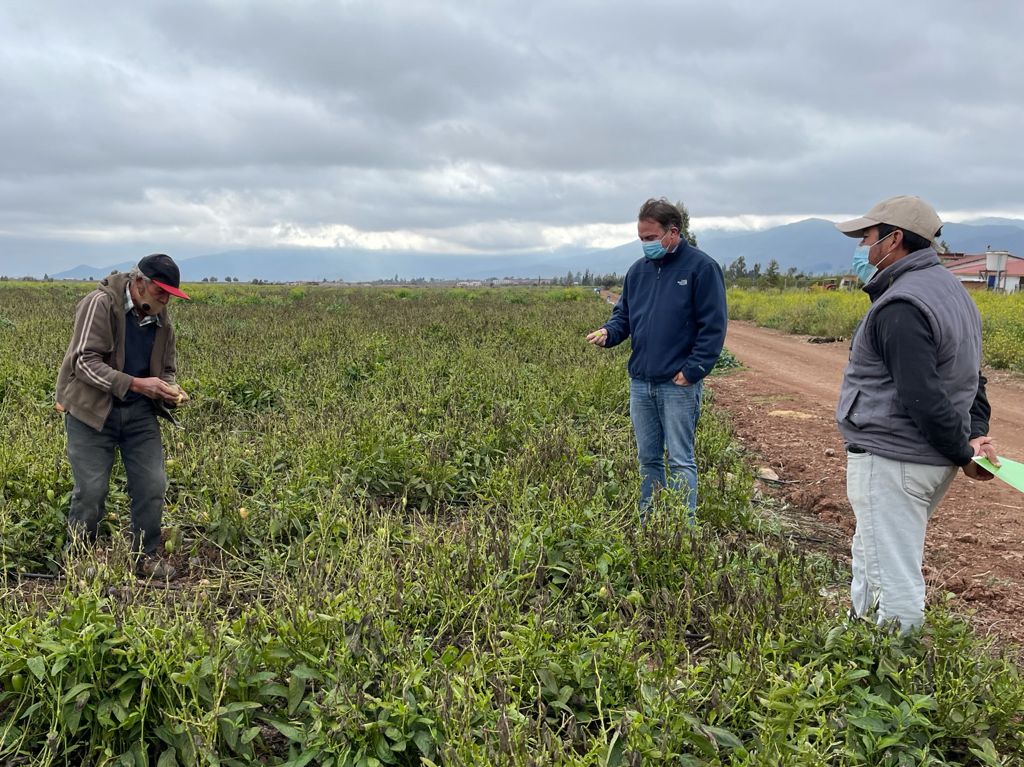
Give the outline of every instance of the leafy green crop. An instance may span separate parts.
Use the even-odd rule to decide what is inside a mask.
[[[88,286],[0,286],[0,306],[17,333],[0,322],[0,565],[9,578],[0,596],[0,764],[185,765],[539,765],[1016,764],[1023,749],[1024,688],[1014,663],[976,640],[966,625],[940,608],[930,611],[926,633],[907,637],[842,617],[845,568],[798,550],[768,531],[751,505],[751,472],[711,394],[699,427],[700,526],[688,527],[678,499],[667,496],[646,528],[636,524],[638,478],[628,413],[627,348],[602,351],[586,345],[583,335],[606,319],[608,307],[585,291],[289,288],[265,286],[202,286],[193,303],[174,303],[183,387],[192,395],[178,429],[164,428],[169,481],[165,547],[185,576],[173,589],[142,585],[133,577],[120,531],[128,521],[123,471],[116,469],[100,547],[71,557],[61,580],[21,579],[25,571],[57,575],[72,482],[51,394],[76,302]]]

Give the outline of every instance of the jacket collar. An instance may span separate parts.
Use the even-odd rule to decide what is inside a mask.
[[[98,288],[108,294],[115,303],[113,305],[123,307],[125,314],[129,310],[125,298],[129,276],[128,272],[116,272],[102,279],[99,283]],[[158,327],[162,327],[166,325],[168,321],[168,314],[166,306],[156,317],[158,318],[157,323]]]
[[[929,247],[918,251],[913,252],[880,271],[862,288],[873,302],[882,296],[892,285],[895,281],[908,272],[934,267],[941,263],[936,252],[933,248]]]

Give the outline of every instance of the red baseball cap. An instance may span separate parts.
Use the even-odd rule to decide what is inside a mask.
[[[152,254],[142,258],[138,264],[139,271],[159,287],[171,295],[188,300],[189,296],[180,290],[180,272],[178,267],[172,259],[166,254]]]

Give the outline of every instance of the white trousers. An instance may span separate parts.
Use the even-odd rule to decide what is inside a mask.
[[[851,599],[854,612],[863,618],[875,610],[878,624],[897,618],[903,631],[921,625],[924,619],[925,587],[922,568],[926,528],[931,515],[945,494],[957,472],[956,466],[936,466],[898,461],[866,453],[847,452],[847,494],[856,518],[856,528],[852,545],[852,570]]]

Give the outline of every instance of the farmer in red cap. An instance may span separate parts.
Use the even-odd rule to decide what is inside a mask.
[[[59,371],[57,383],[57,409],[65,414],[67,452],[75,481],[68,520],[70,540],[94,541],[103,515],[115,450],[119,450],[126,473],[131,506],[132,547],[137,556],[137,572],[141,577],[174,578],[174,567],[156,557],[159,545],[166,479],[160,430],[156,415],[171,418],[169,408],[178,406],[188,397],[175,382],[176,366],[175,334],[166,310],[171,296],[189,299],[181,289],[179,268],[169,256],[157,253],[143,258],[129,273],[116,272],[107,277],[78,304],[72,338]]]

